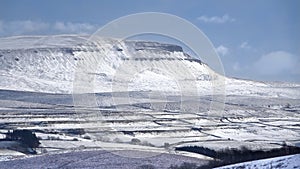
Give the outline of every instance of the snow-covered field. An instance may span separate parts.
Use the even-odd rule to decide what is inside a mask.
[[[0,128],[2,134],[12,129],[27,129],[34,130],[41,139],[41,148],[37,150],[41,154],[49,154],[77,150],[88,150],[103,149],[120,156],[109,155],[101,158],[124,158],[122,152],[136,151],[130,154],[134,162],[136,157],[153,158],[152,163],[163,153],[167,153],[165,159],[172,158],[173,162],[178,161],[176,154],[184,158],[191,156],[198,157],[199,164],[211,159],[208,157],[175,151],[175,147],[194,145],[210,148],[216,150],[228,148],[238,148],[242,146],[256,150],[278,148],[285,144],[294,145],[300,142],[300,84],[259,82],[221,77],[198,59],[194,59],[183,52],[179,46],[149,42],[127,41],[120,41],[113,39],[103,39],[98,43],[86,41],[88,37],[80,36],[60,35],[62,36],[32,37],[12,37],[0,39]],[[0,163],[0,167],[14,164],[16,168],[25,162],[21,160]],[[5,150],[1,159],[6,160],[20,156],[13,153],[9,155]],[[78,163],[67,162],[66,167],[78,165]],[[35,160],[28,159],[33,166],[38,164]],[[153,166],[160,166],[162,162],[158,162]],[[139,150],[149,152],[139,154]],[[86,157],[90,163],[93,158]],[[83,156],[87,156],[88,152],[84,151]]]
[[[296,169],[300,168],[300,154],[296,154],[298,155],[294,155],[279,157],[273,158],[260,160],[249,162],[241,163],[227,166],[221,167],[216,168],[218,169],[236,169],[240,168],[251,169],[280,169],[284,168],[289,169]]]

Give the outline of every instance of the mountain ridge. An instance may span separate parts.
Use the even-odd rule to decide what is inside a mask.
[[[182,91],[180,84],[187,83],[196,86],[197,90],[193,89],[188,89],[192,92],[197,91],[201,95],[211,95],[215,94],[213,90],[221,90],[222,86],[227,88],[224,89],[227,95],[248,95],[259,96],[300,98],[300,92],[292,88],[299,88],[300,85],[294,83],[284,84],[260,82],[223,77],[215,72],[207,65],[200,60],[186,54],[180,46],[155,42],[141,41],[122,41],[111,38],[104,38],[99,41],[89,41],[88,36],[68,35],[58,35],[54,36],[23,36],[0,38],[0,59],[1,67],[0,71],[2,80],[0,83],[0,88],[5,89],[57,93],[72,93],[74,89],[74,81],[78,72],[78,66],[84,64],[97,65],[97,70],[88,73],[94,74],[95,83],[102,86],[96,85],[94,92],[99,92],[112,91],[112,82],[122,82],[126,85],[128,90],[154,90],[170,92],[174,91],[177,93]],[[214,80],[224,78],[224,85],[214,84]],[[139,79],[127,79],[128,76]],[[116,79],[119,74],[122,79]],[[162,79],[169,79],[161,83]],[[131,76],[132,72],[136,75]],[[150,70],[141,70],[146,68]]]

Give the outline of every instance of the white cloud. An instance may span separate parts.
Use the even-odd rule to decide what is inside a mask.
[[[229,49],[226,47],[222,45],[221,45],[215,49],[218,54],[222,56],[224,56],[228,54],[229,53]]]
[[[20,32],[31,32],[43,30],[47,29],[49,26],[49,24],[48,23],[40,22],[35,22],[30,20],[27,20],[23,21],[15,21],[10,23],[10,27],[15,28],[19,28]]]
[[[216,16],[208,17],[204,15],[197,18],[199,20],[206,23],[216,23],[220,24],[230,22],[234,22],[235,20],[235,19],[231,17],[227,14],[226,14],[222,16]]]
[[[56,22],[53,26],[54,30],[56,30],[61,32],[76,33],[91,33],[97,30],[96,26],[86,23],[78,23],[66,22],[68,23],[60,22]]]
[[[13,35],[17,35],[41,31],[46,30],[49,28],[49,24],[44,22],[34,21],[36,22],[29,20],[23,20],[21,21],[12,21],[10,22],[0,21],[0,32],[2,36],[2,34]]]
[[[290,74],[294,74],[295,72],[299,72],[296,70],[300,68],[297,67],[297,65],[299,61],[296,56],[287,52],[283,51],[275,51],[262,56],[261,56],[259,60],[254,63],[254,70],[258,72],[259,74],[264,75],[273,75],[286,74],[287,77]]]
[[[251,49],[251,47],[248,43],[247,41],[244,42],[240,44],[242,45],[238,46],[243,49]]]
[[[11,36],[16,35],[37,34],[47,34],[52,33],[56,34],[57,33],[67,33],[65,34],[72,33],[92,33],[97,30],[97,26],[87,23],[60,22],[52,23],[28,20],[14,21],[6,21],[0,20],[0,36]]]

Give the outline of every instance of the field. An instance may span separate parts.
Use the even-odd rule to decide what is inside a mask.
[[[245,147],[252,150],[267,150],[280,147],[284,144],[293,145],[299,143],[300,133],[300,119],[299,114],[300,108],[299,99],[283,99],[256,97],[228,96],[224,108],[226,115],[217,111],[204,111],[209,106],[210,96],[203,97],[198,100],[187,99],[191,106],[197,100],[202,106],[203,111],[194,112],[182,112],[174,110],[181,103],[176,101],[176,96],[172,97],[173,101],[168,102],[166,107],[171,108],[163,111],[156,111],[151,109],[151,104],[142,102],[134,97],[143,97],[147,94],[132,94],[132,103],[128,105],[120,105],[84,108],[74,108],[72,95],[14,91],[2,90],[0,93],[1,133],[14,129],[28,129],[34,131],[41,140],[41,147],[36,150],[41,154],[48,154],[68,152],[76,150],[84,151],[91,150],[105,150],[119,156],[118,158],[131,157],[130,161],[136,158],[156,158],[165,153],[176,155],[184,155],[180,158],[194,157],[200,159],[200,163],[213,159],[203,155],[179,151],[175,151],[175,147],[190,146],[201,146],[216,150]],[[99,93],[96,98],[105,100],[111,97],[112,93]],[[13,154],[2,155],[2,160],[17,158]],[[122,153],[128,151],[136,151],[133,153]],[[121,98],[123,94],[118,94]]]

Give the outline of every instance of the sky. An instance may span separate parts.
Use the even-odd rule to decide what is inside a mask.
[[[0,37],[4,37],[20,35],[75,34],[92,34],[102,26],[120,17],[135,13],[146,12],[159,12],[172,14],[187,20],[202,30],[212,43],[219,55],[225,70],[226,76],[263,81],[300,82],[300,9],[300,1],[296,0],[216,0],[124,0],[51,0],[47,1],[29,0],[0,0]]]

